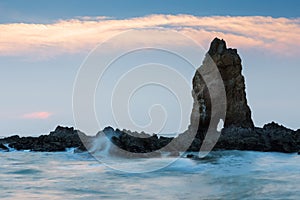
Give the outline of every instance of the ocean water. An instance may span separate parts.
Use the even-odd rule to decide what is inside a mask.
[[[177,159],[167,166],[152,172],[142,173],[130,173],[117,170],[117,165],[112,168],[100,162],[87,153],[73,153],[72,151],[57,153],[27,152],[13,152],[0,152],[0,199],[118,199],[252,199],[300,199],[300,154],[267,153],[246,151],[220,151],[210,153],[207,158],[200,160],[181,158]],[[152,158],[118,159],[119,165],[133,166],[151,166],[151,163],[167,163],[171,158]]]

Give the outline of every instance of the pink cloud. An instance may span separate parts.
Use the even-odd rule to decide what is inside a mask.
[[[32,113],[27,113],[22,115],[21,118],[26,119],[46,119],[48,118],[53,114],[49,112],[34,112]]]
[[[84,17],[68,20],[63,20],[50,24],[28,24],[22,23],[4,24],[0,24],[0,55],[10,55],[14,56],[23,55],[34,55],[34,57],[45,57],[54,56],[66,53],[71,54],[83,52],[87,52],[100,43],[114,35],[132,29],[154,28],[158,30],[166,27],[189,36],[204,46],[214,37],[221,37],[228,41],[232,45],[241,48],[263,48],[273,53],[282,54],[282,52],[295,55],[299,55],[300,43],[300,18],[277,18],[258,16],[239,17],[221,16],[200,17],[191,15],[152,15],[148,16],[124,19],[113,19],[104,16],[96,17]],[[168,41],[168,36],[158,41]],[[176,45],[182,45],[180,42]]]

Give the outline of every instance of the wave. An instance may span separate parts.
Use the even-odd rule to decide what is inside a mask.
[[[8,150],[10,152],[14,152],[18,150],[15,149],[10,147],[9,144],[3,144]]]

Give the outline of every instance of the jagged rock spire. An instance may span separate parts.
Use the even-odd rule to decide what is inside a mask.
[[[199,112],[197,113],[192,113],[191,122],[195,121],[192,116],[199,116],[199,125],[198,132],[203,132],[207,127],[210,121],[211,113],[211,104],[210,95],[206,86],[206,85],[211,83],[205,83],[200,73],[201,70],[207,71],[207,68],[212,67],[208,64],[208,60],[212,60],[216,65],[220,73],[223,80],[226,93],[227,101],[227,105],[226,116],[224,126],[226,128],[232,126],[238,127],[249,128],[253,129],[254,125],[251,116],[251,111],[247,103],[245,88],[245,82],[244,78],[242,74],[242,69],[241,60],[238,54],[236,49],[226,48],[226,41],[215,38],[211,43],[208,53],[207,53],[202,65],[196,73],[193,79],[193,94],[194,100],[199,107],[193,109],[193,112]]]

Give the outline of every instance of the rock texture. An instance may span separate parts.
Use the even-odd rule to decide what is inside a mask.
[[[80,150],[85,150],[85,148],[82,143],[80,139],[79,134],[83,135],[83,139],[85,135],[79,131],[73,129],[75,128],[71,128],[58,126],[55,130],[48,135],[42,135],[38,137],[20,137],[16,135],[2,139],[0,139],[0,143],[5,144],[9,144],[9,147],[13,148],[17,150],[24,150],[49,152],[64,151],[68,148],[77,148]],[[86,138],[88,138],[87,135]]]
[[[193,91],[194,105],[191,116],[191,124],[188,131],[181,135],[191,135],[191,133],[197,131],[196,137],[188,150],[194,151],[198,151],[203,142],[208,130],[208,126],[214,116],[211,111],[212,103],[212,94],[210,94],[208,89],[209,85],[214,83],[215,79],[208,79],[204,76],[212,76],[212,72],[211,68],[218,68],[223,81],[226,94],[226,114],[224,126],[219,139],[214,149],[233,149],[246,150],[269,151],[292,152],[300,151],[300,131],[295,131],[288,129],[273,122],[264,126],[263,128],[256,128],[251,118],[251,111],[247,103],[245,88],[245,81],[242,72],[241,58],[238,54],[236,49],[227,48],[225,41],[215,38],[212,42],[201,67],[197,70],[193,79]],[[215,125],[213,131],[217,132]]]
[[[9,147],[8,149],[4,144],[0,143],[0,151],[8,152],[9,151]]]
[[[189,135],[182,134],[175,138],[169,137],[159,137],[155,134],[151,135],[145,134],[141,136],[137,133],[132,133],[129,131],[124,130],[122,131],[108,127],[101,131],[95,136],[88,136],[81,132],[72,128],[58,126],[57,128],[48,135],[42,135],[38,137],[25,137],[13,136],[2,139],[0,139],[0,151],[10,151],[4,144],[9,144],[9,147],[18,150],[24,150],[50,152],[64,151],[68,148],[76,148],[76,152],[80,152],[87,151],[86,146],[89,150],[93,146],[94,142],[98,138],[100,134],[104,134],[115,146],[125,151],[121,152],[122,156],[131,157],[133,152],[136,157],[160,156],[161,151],[168,152],[170,156],[178,156],[180,151],[199,151],[199,146],[201,146],[202,142],[199,138],[195,138],[192,144],[188,149],[185,143]],[[215,150],[244,150],[265,151],[284,152],[288,153],[300,151],[300,130],[294,131],[276,123],[272,121],[272,123],[267,124],[262,128],[255,127],[254,129],[237,127],[231,126],[232,127],[222,129],[221,135],[214,149]],[[120,156],[120,151],[117,152]]]
[[[300,149],[300,136],[299,132],[286,128],[285,127],[274,122],[267,124],[262,128],[257,128],[256,126],[253,130],[249,129],[236,127],[226,128],[222,130],[222,133],[215,148],[218,149],[225,149],[246,150],[265,151],[284,152],[288,153],[293,152],[298,152]]]
[[[202,75],[206,68],[211,68],[211,60],[214,62],[222,77],[225,88],[227,100],[227,105],[226,116],[224,126],[226,128],[231,126],[245,128],[249,128],[253,129],[254,125],[251,116],[251,112],[247,102],[245,88],[245,82],[244,78],[242,74],[242,69],[241,60],[238,54],[236,49],[227,48],[225,41],[215,38],[211,43],[210,48],[204,60],[202,65],[196,73],[193,79],[193,85],[194,101],[197,101],[199,105],[198,111],[200,115],[200,119],[199,128],[204,130],[208,125],[210,121],[211,113],[211,104],[210,95],[207,89],[207,85],[211,84],[203,81]]]

